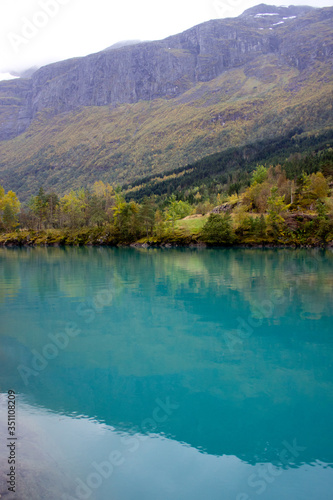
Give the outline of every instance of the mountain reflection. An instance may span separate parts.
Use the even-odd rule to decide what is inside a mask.
[[[296,465],[317,460],[333,464],[331,421],[329,417],[333,402],[331,325],[333,280],[333,254],[329,251],[283,250],[147,250],[92,248],[57,249],[1,250],[0,257],[4,270],[0,358],[0,386],[5,389],[9,384],[26,396],[27,400],[57,412],[86,415],[124,432],[149,432],[142,423],[152,415],[157,400],[174,402],[178,407],[164,422],[157,422],[155,432],[185,443],[212,455],[234,455],[251,464],[268,461],[280,465],[279,456],[284,441],[295,442],[305,449],[293,460]],[[17,371],[18,366],[32,367],[37,351],[41,356],[46,345],[52,343],[50,336],[63,332],[69,322],[81,331],[37,373],[24,380]],[[239,325],[245,325],[244,335],[239,336]],[[109,293],[108,300],[102,301],[103,293]]]

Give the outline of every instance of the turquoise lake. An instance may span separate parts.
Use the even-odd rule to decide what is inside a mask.
[[[0,495],[12,500],[333,500],[333,254],[332,250],[233,249],[37,248],[33,249],[0,249]],[[17,455],[16,494],[7,491],[7,394],[10,389],[16,392]]]

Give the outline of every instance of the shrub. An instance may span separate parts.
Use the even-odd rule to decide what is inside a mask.
[[[208,244],[213,245],[230,245],[234,240],[234,234],[232,226],[232,220],[229,214],[222,215],[214,214],[210,214],[207,222],[203,228],[201,235],[201,239]]]

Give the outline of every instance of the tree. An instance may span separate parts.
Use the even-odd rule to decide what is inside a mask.
[[[105,200],[101,197],[100,197],[95,194],[90,194],[88,197],[88,202],[86,222],[89,225],[96,225],[99,227],[103,226],[107,219],[107,216],[105,210]]]
[[[113,217],[115,226],[118,231],[121,240],[125,241],[129,241],[135,239],[139,236],[140,232],[137,215],[139,211],[139,207],[133,200],[127,203],[121,194],[117,193],[115,197],[116,202],[114,208],[114,213]]]
[[[259,217],[253,217],[249,215],[244,216],[244,214],[240,214],[239,221],[239,223],[235,232],[240,239],[241,240],[248,237],[251,237],[251,239],[255,239],[256,241],[261,242],[266,238],[266,234],[267,226],[265,218],[263,214]]]
[[[269,196],[270,192],[270,185],[268,181],[263,181],[262,183],[258,183],[255,181],[245,192],[243,198],[243,202],[250,207],[250,209],[254,210],[260,213],[264,213],[267,209],[267,200]]]
[[[59,213],[59,199],[57,194],[53,192],[51,193],[45,193],[44,189],[41,186],[37,195],[31,197],[28,205],[30,210],[34,217],[33,225],[37,226],[38,231],[47,227],[53,227],[58,223]]]
[[[159,210],[157,210],[155,214],[154,233],[157,237],[157,238],[161,238],[165,235],[167,228],[167,224],[165,218],[165,213]]]
[[[14,211],[12,207],[8,204],[5,204],[3,211],[2,218],[3,225],[6,231],[9,231],[14,229],[18,225],[17,216]]]
[[[46,195],[47,213],[46,218],[48,226],[54,227],[59,221],[57,220],[59,215],[58,210],[60,205],[60,201],[58,195],[53,192]]]
[[[329,218],[328,214],[329,210],[326,204],[318,200],[316,205],[317,211],[317,219],[316,221],[317,225],[317,229],[316,234],[320,239],[321,243],[325,245],[332,237],[333,229],[333,220]]]
[[[105,183],[102,181],[96,181],[93,186],[92,190],[93,194],[97,196],[98,198],[102,200],[102,205],[107,215],[111,215],[111,208],[115,202],[115,191],[112,185]],[[119,190],[117,187],[117,191],[119,194]]]
[[[4,188],[0,185],[0,221],[3,227],[7,231],[15,229],[18,225],[18,217],[20,209],[20,203],[15,192],[9,190],[6,195]]]
[[[253,185],[255,183],[260,184],[262,183],[266,180],[268,176],[268,172],[267,168],[262,165],[259,165],[254,171],[252,175],[251,181],[251,185]]]
[[[154,227],[155,219],[156,206],[155,199],[146,197],[143,201],[139,211],[139,218],[140,222],[144,228],[148,239],[149,233],[152,235]]]
[[[47,197],[42,187],[40,187],[40,188],[37,195],[36,196],[32,196],[29,202],[29,207],[32,213],[37,217],[38,223],[38,228],[40,231],[43,227],[45,222],[46,222],[47,208]]]
[[[284,201],[285,196],[278,196],[278,187],[273,187],[271,190],[271,195],[268,199],[268,221],[270,224],[273,231],[274,235],[277,235],[281,230],[284,223],[284,219],[281,215],[282,213],[287,211],[288,207]]]
[[[202,230],[201,237],[203,241],[211,245],[227,245],[231,244],[234,240],[234,235],[232,225],[232,220],[230,214],[219,215],[217,214],[210,214],[208,220],[204,226]]]
[[[323,201],[328,195],[329,191],[329,187],[327,179],[324,176],[321,172],[317,172],[319,173],[313,173],[310,177],[310,181],[309,185],[308,192],[309,197],[315,199],[313,200],[318,200]]]
[[[87,207],[86,193],[82,188],[76,191],[72,190],[61,198],[60,202],[62,209],[63,213],[67,215],[67,224],[72,228],[77,228],[82,227],[85,223],[85,211]]]
[[[175,195],[172,195],[169,199],[168,208],[167,206],[166,213],[166,219],[172,221],[172,225],[173,229],[175,225],[175,221],[183,218],[187,216],[192,212],[192,208],[190,204],[186,202],[182,201],[177,201]]]
[[[306,173],[302,172],[302,174],[297,178],[296,183],[296,188],[292,207],[297,209],[300,207],[304,207],[310,204],[311,200],[306,199],[310,184],[310,179],[308,175]]]
[[[256,221],[255,231],[255,235],[259,237],[260,238],[265,238],[266,236],[267,226],[265,218],[263,214],[261,214],[260,219],[259,217]]]
[[[279,215],[287,210],[287,206],[284,201],[285,196],[279,196],[278,193],[278,189],[277,187],[273,187],[272,189],[271,187],[271,195],[268,199],[268,218],[270,222],[278,222],[282,220],[283,222],[283,218]]]

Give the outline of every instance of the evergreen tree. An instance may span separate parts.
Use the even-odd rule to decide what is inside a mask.
[[[154,225],[155,221],[156,204],[154,198],[145,198],[140,208],[139,213],[139,219],[140,223],[143,227],[143,228],[146,233],[147,238],[153,234]]]
[[[12,206],[10,204],[6,203],[3,210],[2,219],[3,224],[4,228],[6,231],[10,231],[14,229],[18,224],[17,215],[14,210]]]
[[[232,220],[230,214],[221,215],[215,214],[210,214],[208,220],[202,230],[201,236],[203,241],[211,245],[227,245],[231,244],[234,240],[234,235],[232,227]]]

